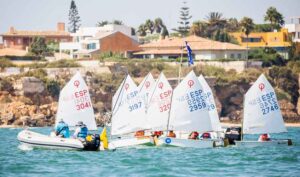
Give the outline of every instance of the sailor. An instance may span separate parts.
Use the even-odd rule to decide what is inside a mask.
[[[143,137],[145,133],[143,130],[139,130],[141,131],[137,131],[135,134],[135,137]]]
[[[189,135],[189,139],[194,139],[195,140],[199,139],[199,133],[195,131],[194,131]]]
[[[202,134],[201,137],[203,139],[211,139],[211,137],[210,133],[206,132]]]
[[[169,137],[176,138],[176,135],[173,130],[170,130],[168,136]]]
[[[55,133],[57,137],[58,136],[65,138],[69,138],[70,136],[69,128],[67,124],[62,120],[64,119],[61,119],[57,125],[55,129]]]
[[[264,134],[260,135],[260,136],[258,140],[259,141],[270,141],[271,139],[269,134]]]
[[[161,136],[162,134],[163,136],[163,131],[154,131],[153,136],[152,134],[153,138],[155,135],[157,138]]]
[[[73,135],[74,138],[77,138],[85,140],[86,137],[88,133],[88,129],[86,125],[81,121],[79,121],[76,125],[77,129],[76,127],[74,134]]]

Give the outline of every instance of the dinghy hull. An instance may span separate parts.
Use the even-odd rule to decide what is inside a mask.
[[[114,140],[109,143],[109,147],[116,148],[114,149],[118,148],[122,148],[131,147],[142,145],[151,145],[149,137],[142,137],[140,138],[127,138]]]
[[[264,141],[235,141],[235,145],[238,147],[249,147],[266,146],[285,146],[292,145],[292,141],[290,140],[286,139],[284,140],[280,140]]]
[[[216,142],[213,140],[195,140],[187,139],[171,138],[167,137],[169,138],[163,138],[163,145],[179,147],[183,147],[198,148],[211,148],[216,147]]]
[[[32,131],[26,130],[24,130],[20,132],[17,137],[20,142],[28,146],[40,148],[54,149],[58,149],[77,150],[83,150],[84,147],[81,141],[77,139],[65,138],[56,137],[52,137],[38,133]]]

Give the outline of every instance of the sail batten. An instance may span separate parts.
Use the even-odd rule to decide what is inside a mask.
[[[85,124],[86,124],[89,130],[97,130],[93,107],[92,104],[89,92],[88,87],[79,72],[77,72],[60,92],[58,109],[56,119],[56,124],[55,122],[56,126],[61,119],[65,122],[71,127],[75,127],[75,125],[79,122],[77,121],[81,121]]]
[[[276,94],[273,88],[264,75],[262,74],[251,87],[245,95],[244,106],[243,132],[243,133],[248,134],[276,133],[287,132],[282,116]]]

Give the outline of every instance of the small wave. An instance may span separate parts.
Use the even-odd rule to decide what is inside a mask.
[[[24,151],[29,151],[33,150],[33,147],[30,146],[25,144],[21,144],[17,147],[21,150]]]

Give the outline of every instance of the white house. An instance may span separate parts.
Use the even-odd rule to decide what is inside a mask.
[[[73,42],[63,42],[59,43],[60,53],[65,52],[69,53],[70,58],[87,58],[91,57],[91,53],[96,51],[100,49],[100,44],[99,39],[116,32],[120,32],[133,39],[135,40],[139,39],[134,35],[132,35],[132,31],[130,27],[123,25],[119,25],[109,24],[102,27],[82,27],[74,33],[70,33],[73,38]]]
[[[300,42],[300,17],[293,17],[289,19],[291,20],[290,23],[285,24],[284,28],[288,29],[288,32],[291,33],[292,33],[293,42]]]

